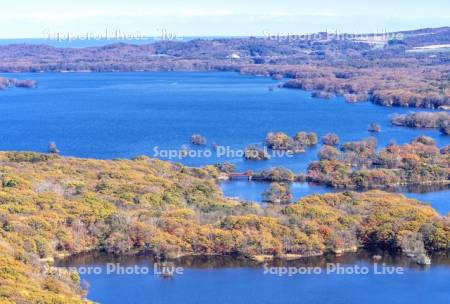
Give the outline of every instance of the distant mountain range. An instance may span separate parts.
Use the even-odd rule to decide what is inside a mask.
[[[0,39],[0,45],[23,44],[42,45],[46,45],[56,47],[64,48],[68,47],[75,48],[92,47],[105,46],[105,45],[121,43],[127,44],[142,45],[154,43],[163,41],[160,37],[156,37],[152,39],[82,39],[71,39],[63,38],[59,39],[41,38],[26,38]],[[230,37],[218,36],[214,37],[204,36],[182,36],[172,40],[179,41],[188,41],[198,39],[210,40],[214,39],[233,38],[245,38],[243,37]]]
[[[443,27],[382,34],[384,39],[378,39],[380,34],[356,35],[341,34],[337,37],[327,33],[320,33],[310,36],[283,36],[232,38],[189,39],[185,41],[159,41],[148,44],[137,44],[117,43],[100,46],[80,48],[56,47],[43,44],[14,44],[0,46],[0,72],[108,72],[149,71],[236,71],[241,73],[266,76],[278,79],[291,78],[282,86],[313,91],[315,96],[343,96],[350,102],[369,100],[387,106],[399,106],[433,108],[443,107],[447,108],[450,104],[450,27]]]
[[[161,42],[162,39],[158,37],[147,39],[115,39],[111,38],[107,39],[102,38],[98,39],[78,39],[74,38],[70,39],[63,37],[61,39],[39,38],[26,38],[0,39],[0,45],[21,44],[47,45],[57,47],[72,47],[76,48],[102,46],[120,43],[140,45],[155,43]],[[428,28],[413,30],[384,33],[392,36],[395,34],[403,34],[405,42],[410,47],[436,43],[450,43],[450,27],[441,27],[439,28]],[[176,37],[175,41],[184,41],[184,42],[201,39],[202,40],[229,39],[244,38],[251,38],[247,36],[182,36]],[[253,38],[267,38],[263,35],[255,36]],[[383,33],[368,34],[367,35],[379,35]],[[340,33],[343,35],[350,35],[348,34]],[[309,36],[314,36],[314,34],[309,34]]]

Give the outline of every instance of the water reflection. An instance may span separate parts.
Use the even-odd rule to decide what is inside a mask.
[[[147,303],[156,304],[174,303],[201,304],[205,303],[232,304],[327,303],[359,304],[382,303],[432,303],[447,303],[450,295],[448,288],[448,274],[450,270],[450,259],[447,253],[432,257],[433,262],[432,266],[420,266],[407,258],[386,253],[361,252],[339,256],[330,255],[290,261],[275,260],[265,265],[259,265],[254,262],[238,257],[223,256],[215,257],[186,257],[173,261],[175,266],[185,268],[182,274],[166,278],[152,274],[140,275],[106,274],[104,270],[97,274],[85,274],[80,276],[83,281],[88,281],[90,286],[88,296],[90,300],[103,303]],[[363,275],[352,275],[323,272],[319,274],[276,275],[265,271],[268,269],[285,267],[312,267],[322,269],[327,266],[327,262],[351,268],[361,267],[375,268],[375,263],[389,267],[403,267],[404,271],[403,275],[378,275],[373,272]],[[146,267],[153,269],[155,260],[149,256],[140,256],[120,257],[96,253],[76,256],[60,261],[57,265],[77,267],[95,266],[105,269],[107,263],[118,263],[125,267]],[[376,260],[372,259],[375,253],[381,255]]]
[[[414,260],[402,255],[393,252],[360,250],[356,253],[348,253],[340,255],[330,254],[326,254],[322,256],[306,257],[294,260],[276,259],[264,263],[269,266],[288,266],[301,267],[305,266],[318,267],[325,267],[329,263],[338,263],[344,265],[351,265],[363,262],[370,264],[375,262],[390,265],[394,265],[412,269],[422,270],[426,270],[429,266],[418,265]],[[57,267],[75,267],[89,265],[105,265],[108,263],[118,263],[123,266],[144,265],[151,265],[162,262],[151,255],[135,255],[123,256],[110,254],[102,252],[93,252],[73,256],[57,261]],[[235,256],[231,255],[223,256],[195,256],[187,256],[176,259],[170,260],[173,264],[187,268],[204,269],[237,268],[245,267],[256,268],[261,268],[262,264],[241,256]],[[442,252],[438,253],[434,253],[431,257],[434,266],[450,266],[450,252]]]

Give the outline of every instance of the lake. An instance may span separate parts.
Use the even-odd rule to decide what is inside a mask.
[[[205,258],[201,257],[189,257],[174,262],[173,266],[183,270],[168,278],[158,275],[152,258],[143,256],[133,257],[117,257],[99,254],[73,257],[60,262],[60,267],[75,267],[82,274],[81,278],[90,284],[88,298],[94,301],[113,304],[138,303],[193,303],[241,304],[264,303],[332,303],[336,304],[405,303],[448,303],[450,293],[448,284],[450,277],[450,260],[447,256],[433,257],[433,265],[426,267],[419,266],[407,258],[384,255],[381,260],[374,261],[369,253],[363,251],[356,254],[348,254],[337,257],[333,256],[309,258],[289,262],[275,261],[265,265],[257,265],[241,259],[226,257]],[[386,273],[398,266],[404,272]],[[286,268],[292,275],[284,273]],[[123,275],[129,269],[131,274]]]
[[[267,132],[282,131],[292,135],[299,131],[317,132],[319,138],[329,132],[336,132],[343,142],[374,136],[381,147],[393,140],[399,143],[405,143],[420,135],[426,135],[434,138],[439,146],[450,145],[450,137],[441,135],[437,130],[420,130],[390,126],[389,115],[419,110],[413,109],[381,107],[368,102],[349,104],[339,97],[329,100],[312,98],[308,92],[276,88],[278,82],[269,78],[249,76],[228,72],[134,72],[130,73],[35,73],[3,74],[3,76],[38,80],[38,89],[10,89],[0,93],[0,150],[13,150],[46,152],[48,143],[55,141],[62,155],[105,159],[118,158],[129,158],[144,154],[150,156],[180,162],[190,166],[199,166],[225,161],[235,163],[238,171],[266,169],[275,166],[283,166],[297,173],[305,171],[309,162],[316,159],[320,145],[292,157],[275,157],[266,161],[246,161],[238,153],[251,144],[261,144]],[[240,197],[247,200],[260,201],[262,193],[268,185],[238,181],[222,185],[226,195]],[[430,202],[443,215],[450,211],[449,191],[425,194],[415,193],[410,196]],[[295,198],[314,193],[331,192],[329,188],[298,184],[293,189]],[[188,145],[194,154],[188,158],[166,157],[161,152],[168,151],[179,152],[183,145]],[[206,147],[190,146],[190,138],[196,132],[206,137],[208,141]],[[382,132],[374,134],[367,131],[370,123],[381,124]],[[223,148],[219,151],[213,151],[210,146],[214,143]]]
[[[0,150],[28,150],[45,152],[49,141],[55,141],[62,155],[108,159],[113,158],[128,158],[144,154],[153,156],[155,147],[162,149],[178,149],[184,144],[189,144],[191,134],[200,133],[208,139],[207,149],[213,143],[233,149],[243,149],[251,143],[261,143],[268,131],[282,131],[292,135],[299,131],[315,131],[319,137],[329,132],[335,132],[341,137],[341,142],[375,136],[380,146],[385,146],[391,139],[403,144],[420,135],[432,136],[441,147],[450,144],[450,137],[441,135],[436,130],[418,130],[390,126],[388,115],[395,113],[406,113],[412,109],[380,107],[367,102],[352,104],[346,103],[340,98],[329,100],[311,98],[310,93],[299,90],[279,89],[269,91],[268,86],[276,86],[277,82],[269,78],[248,76],[225,72],[196,73],[180,72],[151,72],[147,73],[59,73],[7,74],[3,76],[38,80],[38,89],[10,89],[0,93]],[[282,165],[295,171],[304,170],[309,160],[314,159],[320,146],[290,158],[276,158],[262,162],[248,162],[239,157],[206,158],[202,157],[180,159],[187,165],[202,165],[223,160],[236,162],[239,170],[268,168],[277,165]],[[379,123],[383,131],[375,135],[367,131],[369,123]]]
[[[221,183],[220,185],[225,196],[229,197],[240,198],[241,200],[250,201],[261,203],[263,200],[263,193],[269,188],[270,182],[259,182],[243,180],[229,180]],[[450,189],[446,188],[442,189],[436,189],[431,192],[427,192],[425,188],[421,193],[419,189],[405,189],[399,192],[409,198],[415,199],[430,205],[442,215],[447,215],[450,211]],[[295,182],[290,184],[290,188],[292,196],[292,201],[294,202],[307,195],[329,193],[339,191],[345,191],[311,183],[303,183]]]
[[[0,93],[0,150],[10,150],[47,152],[48,142],[55,141],[62,155],[103,159],[128,158],[143,154],[168,160],[154,151],[179,150],[182,145],[189,145],[191,134],[198,133],[206,137],[209,143],[204,147],[189,147],[197,152],[197,157],[169,159],[191,166],[199,166],[225,161],[233,162],[239,171],[265,169],[274,166],[284,166],[297,173],[305,170],[309,162],[315,159],[321,145],[293,157],[278,157],[265,161],[245,161],[241,156],[231,155],[207,157],[204,153],[211,150],[212,142],[233,151],[240,151],[250,144],[261,144],[268,131],[282,131],[292,135],[299,131],[315,131],[319,137],[329,132],[337,132],[342,142],[374,136],[381,147],[393,140],[403,144],[422,134],[434,138],[439,146],[450,145],[450,139],[433,130],[417,130],[390,126],[389,115],[395,113],[406,113],[412,109],[380,107],[367,102],[350,104],[339,98],[328,100],[311,98],[308,92],[276,88],[278,82],[268,78],[240,75],[236,73],[215,73],[152,72],[148,73],[62,73],[8,74],[3,76],[38,80],[38,89],[10,89]],[[166,279],[153,275],[82,275],[90,284],[88,299],[105,303],[248,303],[447,303],[450,296],[448,287],[450,269],[448,256],[441,259],[433,259],[432,267],[422,268],[403,258],[388,258],[384,260],[388,265],[399,265],[405,267],[405,274],[400,276],[322,274],[318,275],[277,276],[264,274],[264,268],[235,260],[181,261],[185,274]],[[261,201],[261,195],[269,184],[243,181],[233,181],[220,184],[225,195],[253,201]],[[449,190],[426,193],[408,192],[404,195],[428,202],[443,215],[450,211]],[[71,266],[97,266],[104,270],[106,266],[105,257],[85,257],[68,258],[62,265]],[[314,193],[333,192],[330,188],[302,183],[293,183],[292,188],[295,199]],[[329,260],[347,265],[373,267],[373,261],[365,255],[347,255]],[[120,258],[127,265],[151,265],[148,257]],[[367,131],[369,123],[379,123],[383,130],[373,135]],[[323,265],[324,260],[313,260],[306,263]]]

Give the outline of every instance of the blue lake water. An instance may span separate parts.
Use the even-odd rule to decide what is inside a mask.
[[[282,131],[292,135],[299,131],[314,131],[320,136],[331,131],[337,133],[342,141],[357,140],[373,135],[383,147],[392,139],[402,144],[420,135],[432,136],[441,147],[450,144],[450,137],[441,135],[436,130],[416,130],[390,126],[388,115],[395,113],[405,113],[412,109],[379,107],[368,102],[349,104],[338,98],[331,100],[315,99],[310,97],[310,93],[298,90],[278,89],[269,92],[268,86],[275,86],[277,82],[269,78],[245,76],[234,73],[205,73],[154,72],[150,73],[62,73],[8,74],[3,76],[38,80],[39,89],[10,89],[0,93],[0,150],[23,150],[46,151],[48,142],[55,141],[62,155],[101,158],[128,158],[143,154],[154,156],[154,146],[163,149],[178,149],[184,144],[189,144],[192,133],[200,133],[208,139],[207,149],[213,143],[233,149],[242,149],[253,143],[261,143],[268,131]],[[276,158],[262,162],[250,162],[231,155],[227,160],[235,162],[239,169],[255,169],[282,165],[295,171],[304,170],[308,161],[316,157],[319,146],[291,158]],[[217,158],[196,157],[181,159],[183,163],[190,165],[201,165],[218,162]],[[382,132],[374,135],[367,131],[369,123],[379,123],[382,127]]]
[[[432,136],[441,147],[450,144],[450,138],[442,136],[436,130],[416,130],[390,126],[388,115],[395,113],[405,113],[411,109],[379,107],[369,103],[349,104],[338,98],[332,100],[312,99],[309,93],[298,90],[276,89],[269,91],[268,87],[278,85],[273,79],[239,75],[235,73],[69,73],[9,74],[3,76],[38,80],[38,89],[10,89],[0,93],[0,150],[25,150],[46,152],[49,141],[55,141],[62,155],[105,159],[128,158],[143,154],[155,157],[154,146],[160,149],[178,149],[189,142],[192,133],[200,133],[208,139],[207,147],[190,147],[194,150],[208,151],[213,143],[233,149],[242,149],[251,144],[261,144],[268,131],[282,131],[292,135],[299,131],[314,131],[320,136],[331,131],[337,133],[342,141],[357,140],[372,135],[367,130],[370,122],[382,125],[382,132],[374,135],[380,146],[385,146],[391,139],[403,144],[420,135]],[[423,269],[411,264],[406,264],[406,274],[402,276],[380,276],[372,274],[365,276],[327,275],[284,277],[265,275],[262,267],[239,265],[188,266],[183,275],[167,279],[152,275],[146,277],[131,275],[82,275],[90,284],[89,299],[105,303],[321,303],[447,303],[450,296],[448,286],[450,270],[447,257],[442,264],[433,260],[432,267]],[[316,158],[319,145],[303,154],[257,162],[245,161],[241,156],[171,159],[193,167],[225,161],[233,162],[239,171],[264,169],[275,166],[284,166],[297,173],[306,169],[308,162]],[[268,184],[243,181],[221,183],[225,195],[239,197],[246,200],[259,201]],[[428,193],[406,193],[406,195],[429,203],[443,215],[450,211],[449,190]],[[299,183],[293,183],[292,190],[295,199],[314,193],[332,192],[329,188]],[[342,262],[348,265],[372,266],[370,260],[358,257]],[[74,261],[74,266],[93,265],[105,269],[105,260]],[[150,262],[138,259],[125,261],[130,265],[141,265]]]
[[[267,190],[270,184],[269,182],[260,182],[241,180],[233,180],[231,181],[226,181],[221,183],[221,187],[223,192],[225,196],[230,197],[238,197],[241,199],[246,201],[261,202],[263,193]],[[313,194],[321,194],[325,193],[334,192],[335,189],[324,186],[307,183],[299,183],[295,182],[290,185],[291,192],[292,196],[292,201],[295,201],[305,196]]]
[[[259,182],[243,180],[232,180],[223,182],[220,185],[225,196],[230,197],[239,198],[246,201],[251,201],[261,203],[263,199],[263,193],[269,188],[270,182]],[[431,192],[411,192],[405,191],[401,193],[407,197],[418,200],[431,206],[441,214],[446,216],[450,211],[450,189],[442,189]],[[328,193],[338,191],[337,189],[311,183],[305,183],[294,182],[290,186],[292,197],[292,203],[307,195]]]
[[[200,257],[174,263],[174,267],[183,267],[182,271],[169,278],[160,277],[154,270],[154,262],[151,258],[143,257],[117,258],[105,256],[97,257],[74,257],[59,264],[64,267],[76,267],[82,274],[81,279],[90,283],[88,298],[101,303],[188,303],[246,304],[259,303],[276,304],[303,303],[329,303],[338,304],[367,303],[448,303],[450,292],[448,287],[450,268],[448,257],[433,259],[434,265],[422,268],[406,258],[388,256],[379,261],[374,262],[369,255],[359,253],[337,257],[304,259],[293,262],[274,262],[265,266],[257,265],[234,259],[222,257],[208,259]],[[294,267],[303,274],[291,272],[292,276],[284,275],[273,267]],[[403,274],[386,274],[388,267],[401,267]],[[132,270],[133,274],[123,275],[124,267],[134,268],[139,266],[138,271]]]
[[[292,157],[275,157],[266,161],[245,161],[238,153],[250,144],[261,144],[267,132],[280,131],[293,135],[298,131],[315,131],[319,137],[329,132],[337,132],[342,142],[374,136],[381,147],[393,140],[402,144],[420,135],[432,136],[440,147],[450,144],[450,137],[441,135],[437,130],[419,130],[390,126],[389,115],[395,113],[405,113],[413,110],[402,108],[388,108],[374,105],[368,102],[350,104],[339,98],[328,100],[311,98],[310,93],[299,90],[277,89],[269,92],[268,87],[276,87],[278,82],[268,78],[248,76],[225,72],[192,73],[186,72],[151,72],[147,73],[33,73],[7,74],[3,76],[38,80],[38,89],[10,89],[0,93],[0,150],[26,150],[46,152],[49,141],[55,141],[62,155],[108,159],[113,158],[130,158],[142,154],[168,159],[155,151],[171,150],[178,151],[182,145],[190,143],[190,136],[196,132],[208,138],[206,147],[189,146],[195,157],[170,159],[193,167],[225,161],[233,162],[239,171],[248,170],[259,170],[277,166],[287,167],[295,172],[305,171],[309,162],[315,159],[319,146]],[[223,185],[226,195],[243,197],[243,199],[259,201],[266,184],[250,184],[239,182]],[[450,212],[450,200],[447,192],[426,194],[425,198],[442,213]],[[293,190],[295,198],[317,192],[330,192],[327,188],[298,185]],[[383,130],[375,135],[368,132],[368,125],[374,122],[380,124]],[[212,142],[232,152],[225,156],[218,156],[224,150],[212,152]],[[414,194],[419,200],[422,194]],[[208,158],[207,152],[213,156]]]
[[[419,200],[419,201],[427,203],[437,210],[440,214],[445,215],[449,215],[450,211],[450,190],[441,190],[439,191],[420,193],[409,192],[403,193],[407,197]]]

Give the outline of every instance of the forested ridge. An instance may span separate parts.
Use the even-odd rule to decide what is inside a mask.
[[[0,152],[0,303],[83,303],[86,290],[81,289],[79,275],[74,272],[54,271],[53,259],[88,252],[106,252],[120,255],[149,254],[161,261],[191,255],[234,255],[256,260],[267,258],[295,258],[368,249],[386,250],[415,257],[437,251],[450,251],[450,217],[440,215],[430,206],[398,194],[381,191],[409,185],[438,185],[448,187],[450,174],[450,147],[437,147],[432,138],[421,136],[405,144],[391,143],[380,149],[373,138],[341,143],[335,133],[329,133],[319,140],[314,132],[298,132],[292,136],[279,132],[269,132],[263,144],[269,149],[300,153],[322,142],[317,161],[311,162],[306,173],[292,172],[283,168],[272,168],[254,173],[252,177],[273,182],[264,194],[265,204],[250,203],[224,197],[218,183],[234,169],[229,163],[195,168],[141,156],[133,159],[102,160],[60,157],[55,143],[49,145],[50,154],[27,152]],[[381,44],[354,40],[307,40],[262,38],[196,39],[189,41],[162,41],[147,45],[116,44],[99,47],[69,48],[21,44],[0,46],[0,72],[55,72],[206,71],[230,71],[274,78],[284,88],[309,90],[314,97],[327,98],[342,96],[349,102],[369,101],[385,106],[394,106],[449,109],[450,105],[450,51],[422,47],[450,43],[450,27],[403,32],[404,39],[392,39]],[[449,113],[432,111],[392,116],[393,125],[418,128],[435,128],[449,135]],[[341,189],[345,192],[308,196],[292,203],[288,184],[296,180],[314,182]],[[38,87],[35,81],[0,77],[0,90],[15,87]],[[246,159],[261,161],[270,158],[265,149],[251,145],[244,150]],[[191,144],[205,146],[208,140],[199,134],[193,134]],[[374,124],[371,130],[377,132],[381,130]]]
[[[430,207],[400,195],[377,191],[359,193],[351,192],[308,196],[290,205],[270,204],[265,207],[224,198],[218,186],[219,166],[193,168],[143,157],[132,160],[102,160],[67,158],[55,155],[21,152],[1,152],[0,157],[0,266],[0,302],[5,303],[76,303],[82,301],[78,275],[72,273],[55,275],[45,271],[45,264],[53,258],[94,250],[122,254],[149,253],[161,258],[170,258],[193,254],[211,255],[216,254],[236,254],[248,257],[264,255],[282,257],[287,254],[301,256],[318,255],[328,252],[355,251],[359,246],[408,252],[413,248],[420,247],[429,252],[449,249],[450,225],[448,217],[440,215]]]
[[[450,107],[450,52],[446,50],[439,50],[424,51],[416,48],[428,45],[449,43],[450,28],[425,29],[417,31],[401,32],[402,40],[391,39],[378,44],[370,40],[322,39],[274,39],[270,37],[261,37],[218,39],[196,39],[189,41],[161,41],[146,45],[115,44],[99,47],[73,48],[59,48],[43,45],[31,45],[21,44],[0,46],[0,72],[41,72],[88,71],[92,72],[111,71],[235,71],[246,74],[262,75],[281,80],[287,78],[283,86],[287,88],[296,88],[313,91],[313,96],[329,98],[336,95],[343,96],[350,102],[368,100],[384,106],[395,106],[429,108]]]
[[[438,185],[447,186],[450,182],[450,150],[449,146],[439,149],[433,139],[425,136],[414,138],[410,143],[402,145],[392,143],[377,152],[377,144],[375,138],[370,138],[360,141],[346,142],[338,148],[326,144],[319,152],[319,160],[311,163],[308,167],[306,178],[311,181],[328,185],[336,188],[359,189],[394,189],[402,186],[417,185]]]

